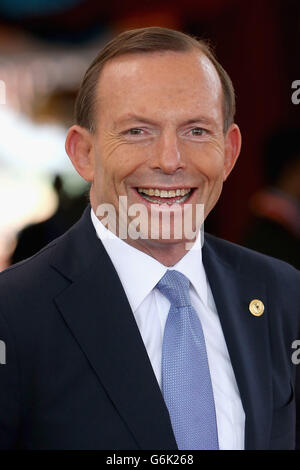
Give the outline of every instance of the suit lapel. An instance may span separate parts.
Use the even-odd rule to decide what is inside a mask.
[[[216,253],[216,245],[212,249],[210,237],[207,237],[203,249],[203,262],[215,301],[239,390],[246,417],[245,430],[245,449],[262,449],[267,448],[270,435],[272,401],[271,364],[267,318],[268,314],[266,293],[265,286],[257,281],[254,272],[252,278],[243,277],[239,270],[238,262],[225,263]],[[252,315],[249,310],[249,302],[254,299],[262,300],[265,306],[265,313],[259,317]]]
[[[112,402],[127,425],[139,448],[144,449],[176,449],[176,443],[171,426],[168,412],[137,326],[125,294],[116,272],[102,244],[97,238],[87,211],[75,229],[69,236],[69,242],[59,247],[52,265],[73,283],[55,298],[55,303]],[[82,255],[82,244],[87,252]]]

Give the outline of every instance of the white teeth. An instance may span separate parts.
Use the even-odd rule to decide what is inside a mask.
[[[161,205],[167,204],[168,205],[179,204],[184,202],[189,198],[189,194],[187,194],[181,197],[176,199],[175,202],[173,199],[172,201],[167,198],[164,199],[164,201],[162,197],[160,200],[156,200],[145,194],[143,194],[143,198],[151,202],[152,203],[157,203]]]
[[[192,189],[183,189],[169,190],[150,189],[138,188],[138,192],[141,193],[145,194],[149,196],[157,196],[163,198],[169,198],[177,196],[184,196],[188,194],[191,190]]]

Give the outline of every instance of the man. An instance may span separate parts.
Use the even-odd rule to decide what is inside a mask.
[[[147,28],[125,32],[106,45],[87,71],[79,92],[76,108],[76,124],[67,132],[66,149],[78,173],[91,184],[90,206],[76,225],[33,257],[6,270],[0,277],[0,336],[6,347],[6,363],[1,365],[0,411],[0,442],[2,448],[55,449],[290,449],[295,448],[295,363],[292,359],[292,343],[299,338],[299,273],[290,265],[207,235],[201,250],[201,232],[196,210],[203,208],[205,218],[219,199],[223,184],[238,158],[241,140],[239,128],[234,122],[234,94],[230,79],[205,44],[178,32],[161,28]]]

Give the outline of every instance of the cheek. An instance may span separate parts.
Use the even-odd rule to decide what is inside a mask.
[[[221,145],[216,143],[203,143],[196,151],[193,156],[193,162],[198,171],[206,177],[209,182],[220,179],[223,180],[224,168],[224,153],[223,149]]]
[[[103,146],[98,151],[95,160],[96,162],[95,166],[96,170],[95,175],[95,179],[97,179],[97,186],[100,188],[109,188],[112,192],[114,187],[117,193],[123,193],[122,185],[126,185],[126,179],[138,171],[139,167],[143,164],[142,155],[134,146],[123,142],[113,142]]]

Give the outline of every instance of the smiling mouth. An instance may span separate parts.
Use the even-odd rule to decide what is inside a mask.
[[[195,188],[179,188],[168,190],[169,189],[148,188],[144,188],[138,187],[140,188],[136,188],[137,191],[142,198],[152,203],[157,204],[166,204],[170,205],[175,204],[181,204],[187,201],[193,193]]]

